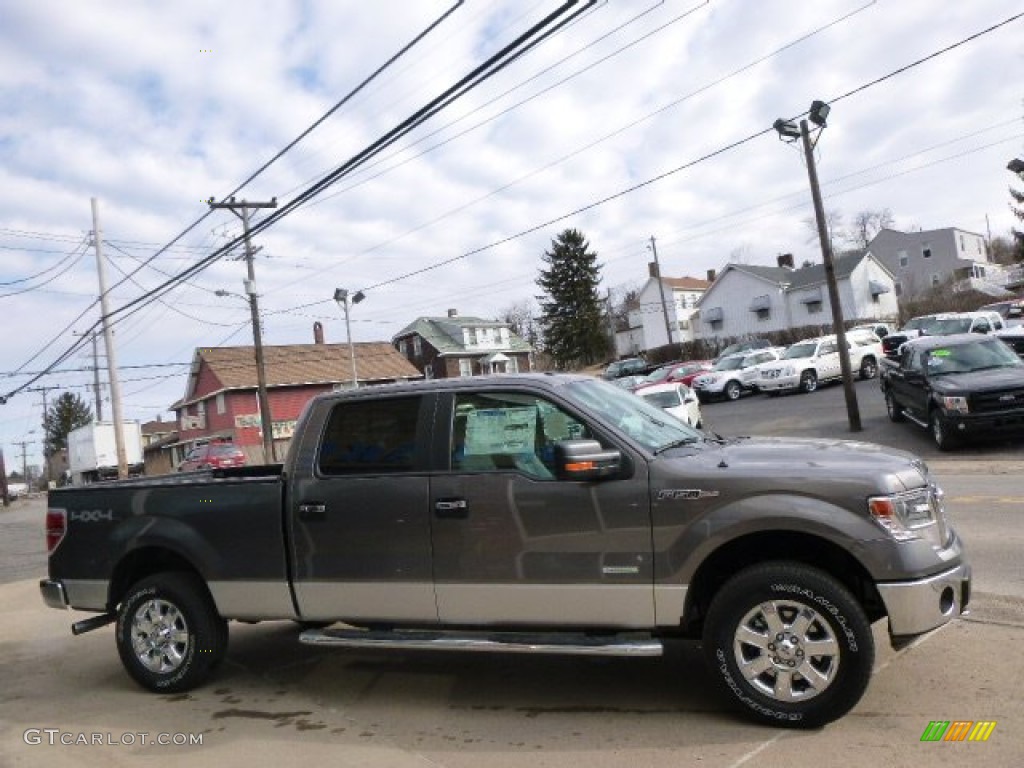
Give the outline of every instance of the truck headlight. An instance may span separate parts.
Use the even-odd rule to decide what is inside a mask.
[[[967,397],[959,396],[942,396],[942,402],[943,406],[946,411],[957,412],[965,414],[969,412]]]
[[[872,497],[868,498],[868,508],[873,520],[898,541],[908,541],[922,539],[934,540],[933,543],[941,546],[944,534],[941,528],[942,509],[941,504],[942,492],[936,486],[933,485],[904,493]]]

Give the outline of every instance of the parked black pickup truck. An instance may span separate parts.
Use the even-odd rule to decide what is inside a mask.
[[[969,333],[949,336],[922,337],[904,343],[898,362],[883,360],[879,378],[889,417],[895,423],[908,419],[930,431],[937,446],[942,450],[950,450],[966,438],[993,439],[1024,434],[1024,361],[1000,338]]]
[[[334,646],[643,656],[660,654],[665,637],[699,638],[723,693],[754,719],[804,728],[838,719],[859,701],[871,674],[875,649],[870,623],[886,617],[895,644],[956,619],[969,601],[970,569],[926,465],[911,454],[868,444],[830,440],[720,438],[703,434],[613,385],[587,376],[524,374],[434,380],[325,394],[312,401],[298,422],[284,466],[220,469],[51,491],[46,521],[50,576],[39,585],[47,605],[100,613],[73,626],[75,634],[116,621],[115,640],[126,671],[144,687],[157,692],[188,691],[213,672],[228,646],[227,621],[289,620],[322,626],[301,632],[301,642]]]

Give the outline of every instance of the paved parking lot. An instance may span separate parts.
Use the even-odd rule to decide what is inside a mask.
[[[0,584],[0,689],[0,766],[125,766],[186,763],[197,768],[319,761],[342,766],[556,767],[775,766],[793,768],[907,766],[1015,766],[1024,764],[1024,585],[1008,564],[1000,581],[979,573],[979,581],[1006,592],[977,594],[971,615],[896,653],[889,648],[883,622],[874,627],[879,650],[875,674],[864,699],[847,717],[817,732],[776,731],[739,721],[711,689],[711,683],[696,645],[674,642],[665,658],[632,660],[326,650],[299,646],[292,624],[233,625],[228,658],[211,684],[187,695],[161,696],[142,692],[123,674],[109,627],[74,639],[67,629],[79,616],[43,607],[35,583],[43,573],[42,539],[25,538],[42,514],[42,499],[0,514],[4,535],[0,542],[0,562],[16,564],[15,580]],[[924,430],[887,421],[875,381],[857,383],[864,429],[857,438],[892,444],[927,456],[939,473],[959,472],[964,526],[992,533],[985,546],[998,547],[1002,559],[1020,551],[1020,529],[1014,525],[1013,500],[1022,466],[1020,444],[970,448],[951,460],[937,453]],[[809,394],[705,405],[708,428],[724,433],[849,437],[841,386]],[[921,743],[921,735],[932,720],[992,720],[998,724],[986,743]],[[92,740],[97,733],[102,743],[61,745],[59,740]],[[186,744],[153,745],[159,734]]]

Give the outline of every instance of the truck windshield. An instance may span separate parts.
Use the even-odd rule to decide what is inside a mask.
[[[575,381],[567,385],[563,391],[572,400],[586,410],[596,413],[603,420],[616,426],[653,454],[669,446],[702,440],[701,433],[635,395],[596,379],[591,381]]]
[[[736,370],[741,368],[744,358],[743,356],[736,356],[722,359],[714,365],[714,370],[719,371]]]
[[[974,343],[949,346],[930,350],[926,359],[927,373],[932,376],[958,373],[968,373],[981,370],[1008,367],[1024,367],[1024,361],[1015,354],[1012,349],[998,339],[988,339]]]
[[[971,328],[971,318],[944,318],[942,319],[935,319],[928,323],[924,327],[930,335],[950,335],[969,332]]]

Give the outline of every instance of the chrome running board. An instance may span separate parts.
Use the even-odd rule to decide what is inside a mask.
[[[485,652],[650,657],[663,655],[663,643],[644,634],[593,636],[577,633],[473,632],[435,631],[405,631],[355,630],[327,628],[301,632],[300,643],[314,645],[353,648],[369,648]]]

